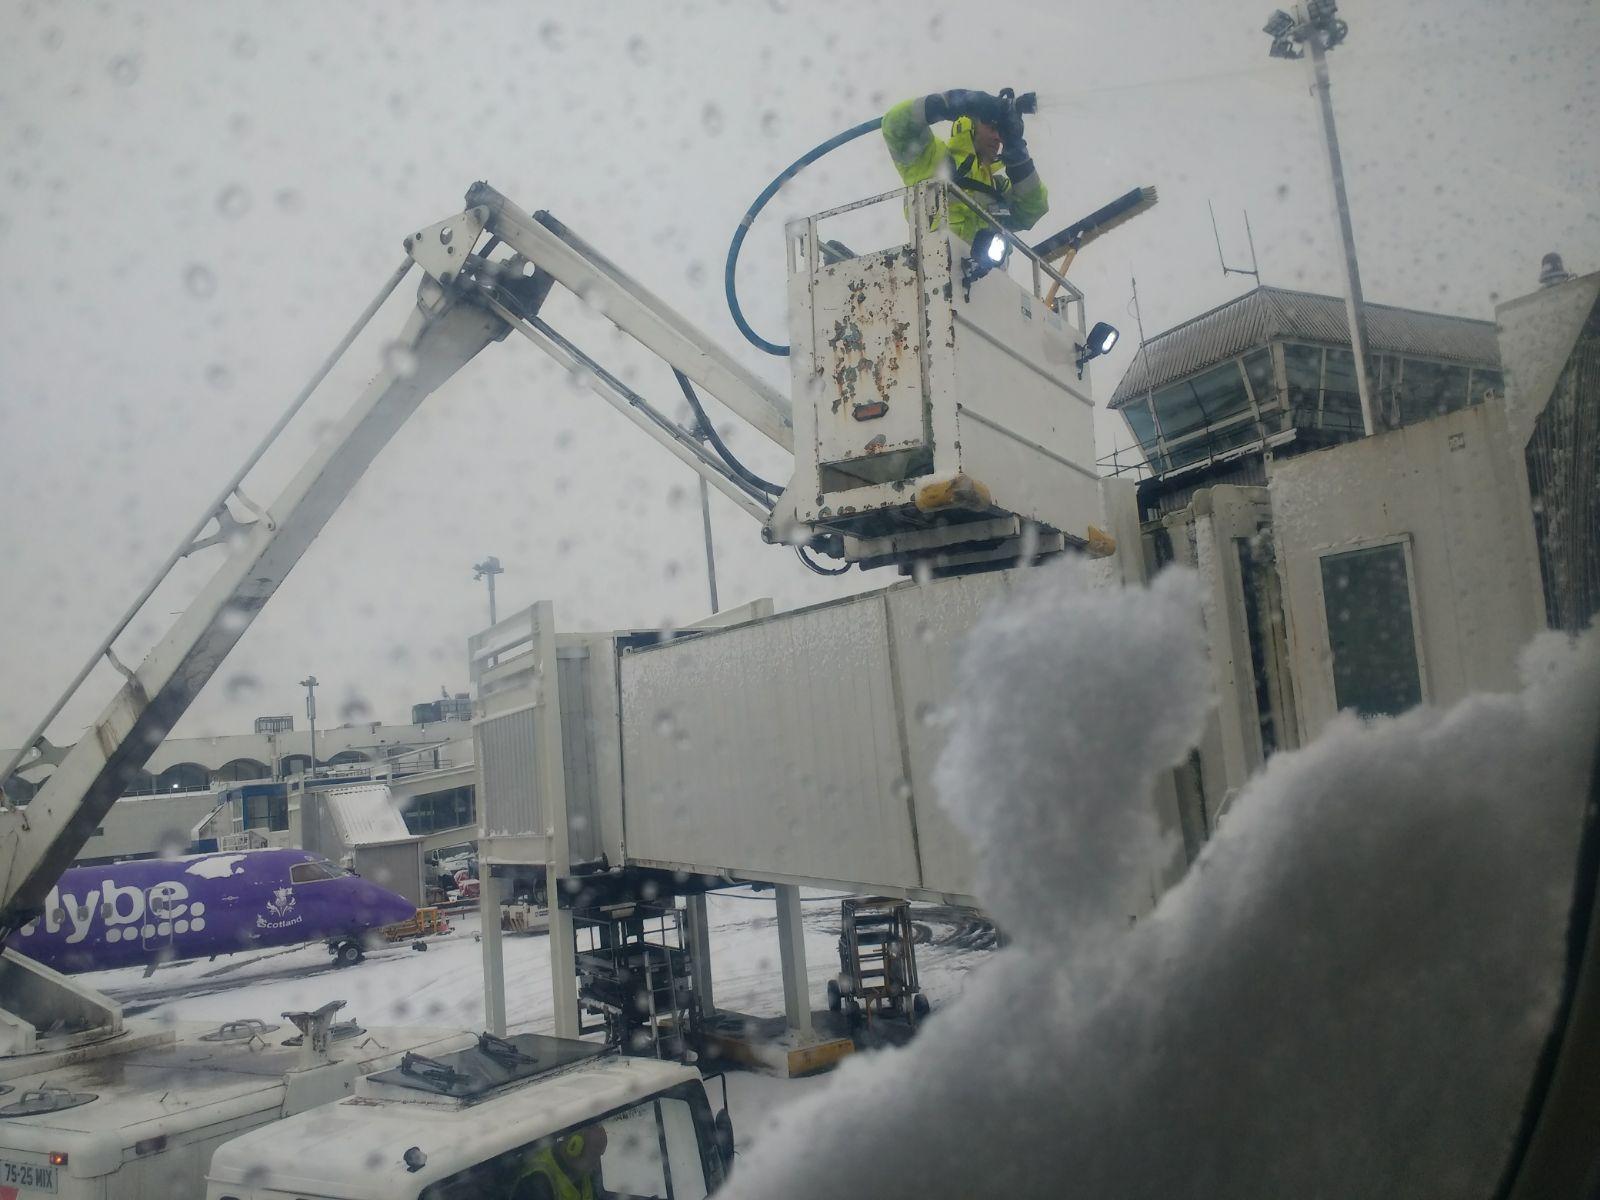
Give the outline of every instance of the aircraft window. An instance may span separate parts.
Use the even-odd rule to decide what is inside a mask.
[[[306,883],[323,880],[341,878],[343,873],[327,861],[314,860],[296,864],[291,867],[290,878],[292,883]]]

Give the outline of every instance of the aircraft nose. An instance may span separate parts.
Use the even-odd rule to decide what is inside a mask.
[[[374,923],[381,925],[393,924],[413,918],[416,912],[415,906],[403,896],[376,885],[371,885],[371,893],[369,902],[376,918]]]

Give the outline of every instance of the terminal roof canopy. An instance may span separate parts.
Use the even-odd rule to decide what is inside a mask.
[[[1150,339],[1135,357],[1109,404],[1122,412],[1151,466],[1158,474],[1258,450],[1269,442],[1306,449],[1361,436],[1362,421],[1343,298],[1263,286]],[[1479,402],[1487,392],[1501,390],[1495,323],[1369,303],[1366,307],[1376,401],[1382,425],[1402,425]]]

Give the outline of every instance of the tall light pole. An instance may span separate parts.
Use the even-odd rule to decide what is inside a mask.
[[[498,557],[488,556],[482,562],[474,564],[474,581],[484,578],[487,582],[489,613],[489,623],[492,627],[496,621],[495,577],[504,571]]]
[[[1343,41],[1349,29],[1345,21],[1336,18],[1337,0],[1308,0],[1305,18],[1276,9],[1262,30],[1272,38],[1270,56],[1289,59],[1305,58],[1308,48],[1314,75],[1313,90],[1318,97],[1343,252],[1348,323],[1365,435],[1370,436],[1379,428],[1368,371],[1366,321],[1353,232],[1332,105],[1326,52]]]
[[[702,475],[699,479],[699,491],[702,519],[711,614],[715,615],[720,611],[716,577],[708,487],[706,478]]]
[[[316,777],[317,762],[316,755],[316,712],[315,689],[320,683],[314,675],[310,675],[298,683],[307,690],[306,709],[310,730],[310,760],[309,777]]]

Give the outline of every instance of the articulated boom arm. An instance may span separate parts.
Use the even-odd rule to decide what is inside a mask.
[[[515,329],[586,380],[595,391],[767,527],[784,524],[771,498],[703,445],[698,436],[661,413],[540,319],[538,308],[551,283],[561,283],[781,447],[792,448],[792,420],[788,400],[756,378],[659,300],[551,217],[531,218],[485,183],[472,187],[466,211],[405,239],[409,258],[152,581],[2,772],[0,781],[52,752],[45,733],[102,657],[123,674],[125,683],[94,725],[61,757],[56,769],[26,808],[0,807],[0,942],[39,912],[49,891],[137,771],[192,702],[379,452],[424,399],[485,347]],[[387,354],[384,367],[273,503],[263,509],[244,496],[244,479],[413,263],[425,271],[416,306],[395,344],[410,353]],[[135,671],[124,667],[113,646],[181,557],[218,546],[227,550],[226,561]],[[489,259],[497,244],[515,252],[511,258]],[[255,516],[243,521],[231,509],[237,503]]]

